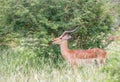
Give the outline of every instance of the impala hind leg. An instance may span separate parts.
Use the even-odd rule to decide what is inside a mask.
[[[100,58],[96,60],[96,64],[98,67],[101,66],[103,67],[105,65],[106,59],[104,58]]]
[[[105,66],[106,60],[105,58],[101,60],[101,65],[104,66]]]
[[[100,68],[98,67],[100,66],[99,59],[95,59],[94,61],[94,65],[96,68]]]

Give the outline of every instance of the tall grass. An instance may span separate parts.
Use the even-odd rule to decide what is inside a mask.
[[[72,70],[70,66],[65,63],[64,60],[59,60],[55,63],[54,64],[51,58],[49,58],[47,59],[45,63],[45,59],[47,58],[42,57],[38,57],[35,52],[31,49],[27,48],[23,46],[19,46],[15,48],[9,49],[1,48],[0,51],[0,82],[120,82],[120,45],[120,41],[113,41],[106,49],[108,55],[105,67],[101,67],[97,69],[91,66],[89,67],[80,67],[75,71]],[[116,34],[120,35],[119,32]],[[56,64],[58,65],[55,65]]]

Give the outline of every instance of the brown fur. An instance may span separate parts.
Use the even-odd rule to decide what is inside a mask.
[[[73,66],[75,66],[79,64],[84,64],[82,63],[89,64],[87,63],[91,64],[93,62],[98,64],[96,65],[104,65],[105,64],[106,56],[106,52],[103,50],[99,48],[96,48],[84,50],[72,50],[68,48],[68,41],[67,41],[70,37],[70,36],[66,34],[67,35],[65,35],[61,38],[62,37],[55,38],[52,42],[53,44],[57,44],[60,45],[61,53],[64,59]]]

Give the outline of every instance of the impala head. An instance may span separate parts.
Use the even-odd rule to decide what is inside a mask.
[[[68,34],[65,34],[65,35],[61,37],[61,36],[52,40],[52,44],[59,44],[59,45],[71,38],[72,37]]]
[[[71,38],[71,36],[67,33],[70,33],[75,31],[79,28],[78,27],[73,30],[69,31],[67,31],[63,32],[61,36],[56,38],[52,40],[52,44],[59,44],[59,45]]]

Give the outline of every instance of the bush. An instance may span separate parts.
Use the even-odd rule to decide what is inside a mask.
[[[19,1],[15,0],[12,1],[10,0],[6,1],[2,1],[2,3],[3,9],[1,9],[2,13],[1,18],[3,18],[4,22],[3,21],[0,25],[0,27],[6,30],[2,30],[1,29],[2,33],[13,32],[19,32],[23,34],[23,36],[27,36],[29,33],[33,33],[36,34],[36,32],[39,32],[39,34],[44,33],[43,37],[44,36],[49,36],[53,35],[53,37],[58,36],[65,30],[75,28],[73,27],[79,26],[80,28],[78,32],[73,35],[79,40],[78,41],[77,43],[79,44],[81,48],[98,47],[102,46],[101,45],[101,40],[105,38],[103,37],[109,32],[111,27],[111,23],[112,23],[108,8],[106,8],[105,2],[101,1],[92,0],[86,1],[88,0],[75,0],[77,1],[69,0],[64,1],[58,0],[45,0],[47,1],[39,0],[23,0]]]
[[[77,26],[80,27],[79,30],[74,33],[73,34],[74,40],[78,46],[76,47],[85,49],[87,48],[98,47],[102,47],[102,48],[106,45],[103,45],[101,41],[111,32],[111,28],[112,20],[110,15],[110,11],[105,1],[101,0],[100,1],[96,0],[64,0],[66,1],[58,0],[12,0],[8,0],[6,1],[1,1],[0,6],[3,9],[0,9],[1,14],[0,17],[0,32],[1,30],[0,37],[0,41],[3,42],[17,42],[18,46],[20,44],[19,39],[22,37],[27,37],[32,36],[32,38],[36,38],[39,39],[38,42],[39,45],[32,45],[36,47],[39,55],[54,53],[52,52],[55,52],[50,49],[53,47],[51,47],[47,44],[50,40],[60,35],[63,31],[73,29]],[[34,42],[33,40],[30,44],[31,44],[35,43]],[[14,38],[16,38],[19,40],[14,40]],[[50,47],[48,50],[45,50],[49,47]],[[14,36],[9,36],[12,34]],[[59,49],[55,51],[58,52]],[[50,53],[47,52],[50,51]]]

